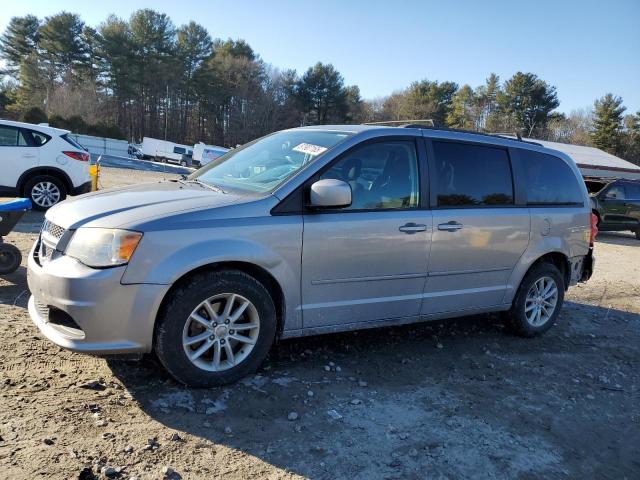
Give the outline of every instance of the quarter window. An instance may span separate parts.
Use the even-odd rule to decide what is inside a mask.
[[[34,131],[30,130],[32,131],[28,131],[28,132],[31,136],[33,140],[33,144],[36,146],[42,146],[47,143],[50,139],[51,137],[42,133]]]
[[[505,149],[460,143],[433,141],[436,167],[436,188],[437,206],[442,207],[462,207],[510,205],[514,203],[512,175],[508,154]]]
[[[570,205],[583,204],[583,194],[575,174],[568,164],[560,158],[550,155],[530,150],[520,149],[519,155],[523,163],[527,187],[527,204],[532,205],[547,205],[551,204],[562,205]]]
[[[337,179],[345,181],[352,187],[352,205],[345,210],[377,210],[415,208],[419,206],[419,178],[417,157],[414,142],[410,141],[390,141],[372,143],[356,148],[340,159],[321,175],[320,179]]]

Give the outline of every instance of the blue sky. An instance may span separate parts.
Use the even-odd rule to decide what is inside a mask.
[[[559,110],[567,113],[574,109],[592,106],[594,99],[609,92],[622,96],[629,112],[640,111],[640,0],[538,0],[534,2],[514,1],[423,1],[331,0],[306,2],[302,0],[236,1],[158,0],[152,1],[21,0],[3,2],[0,30],[4,29],[10,17],[30,13],[43,17],[64,10],[79,13],[88,24],[96,26],[111,13],[127,18],[138,8],[149,7],[168,14],[177,25],[194,20],[206,27],[213,37],[246,39],[266,62],[281,68],[295,68],[300,73],[317,61],[330,62],[342,73],[347,84],[358,84],[364,98],[383,96],[407,86],[414,80],[426,79],[480,85],[490,72],[496,72],[504,80],[519,70],[533,72],[557,88],[561,103]]]

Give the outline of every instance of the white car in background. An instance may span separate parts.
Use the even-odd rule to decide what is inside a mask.
[[[11,196],[23,196],[30,199],[35,209],[45,210],[63,200],[69,195],[76,195],[89,192],[91,188],[89,172],[89,153],[69,136],[69,131],[42,125],[37,125],[0,119],[0,195]]]
[[[155,160],[156,161],[166,163],[166,162],[175,163],[185,167],[190,165],[193,152],[191,147],[164,140],[156,139],[148,137],[143,137],[143,141],[140,147],[142,158]]]
[[[199,167],[205,165],[228,152],[230,150],[224,147],[213,145],[207,145],[203,143],[199,143],[194,145],[192,162],[195,167]]]

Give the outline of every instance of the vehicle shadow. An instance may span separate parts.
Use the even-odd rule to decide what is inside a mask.
[[[15,226],[12,231],[20,233],[39,233],[41,227],[44,220],[44,216],[45,212],[33,210],[26,212],[20,220]]]
[[[29,293],[26,280],[27,274],[27,270],[25,266],[20,266],[15,272],[4,275],[0,275],[0,279],[2,282],[0,286],[0,304],[14,306],[22,307],[26,308],[29,297]]]
[[[634,233],[628,232],[599,232],[596,238],[596,243],[603,243],[615,245],[628,246],[640,246],[640,241],[636,238]]]
[[[615,424],[624,430],[634,408],[632,396],[618,397],[615,411],[599,405],[598,418],[576,424],[575,418],[596,407],[573,403],[570,411],[564,409],[568,397],[584,395],[585,386],[574,381],[603,358],[637,356],[640,337],[639,315],[567,301],[557,326],[544,336],[529,340],[505,334],[500,316],[488,315],[292,340],[280,342],[260,371],[231,386],[208,389],[185,388],[172,380],[153,356],[137,363],[110,358],[107,364],[146,414],[167,427],[242,452],[277,467],[311,478],[424,478],[426,467],[433,478],[473,477],[480,471],[506,478],[547,473],[572,476],[591,471],[592,465],[621,465],[622,471],[633,466],[618,458],[616,441],[609,433]],[[637,346],[626,351],[611,343],[616,334]],[[600,432],[607,447],[595,449],[589,439]],[[588,449],[594,463],[582,461],[572,453]],[[598,338],[602,322],[607,324],[607,338]],[[599,385],[590,390],[600,396]]]

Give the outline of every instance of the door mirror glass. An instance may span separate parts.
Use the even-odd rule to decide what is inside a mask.
[[[352,193],[350,185],[342,180],[334,179],[323,179],[312,184],[310,191],[310,206],[317,208],[342,208],[350,206],[352,201]]]

